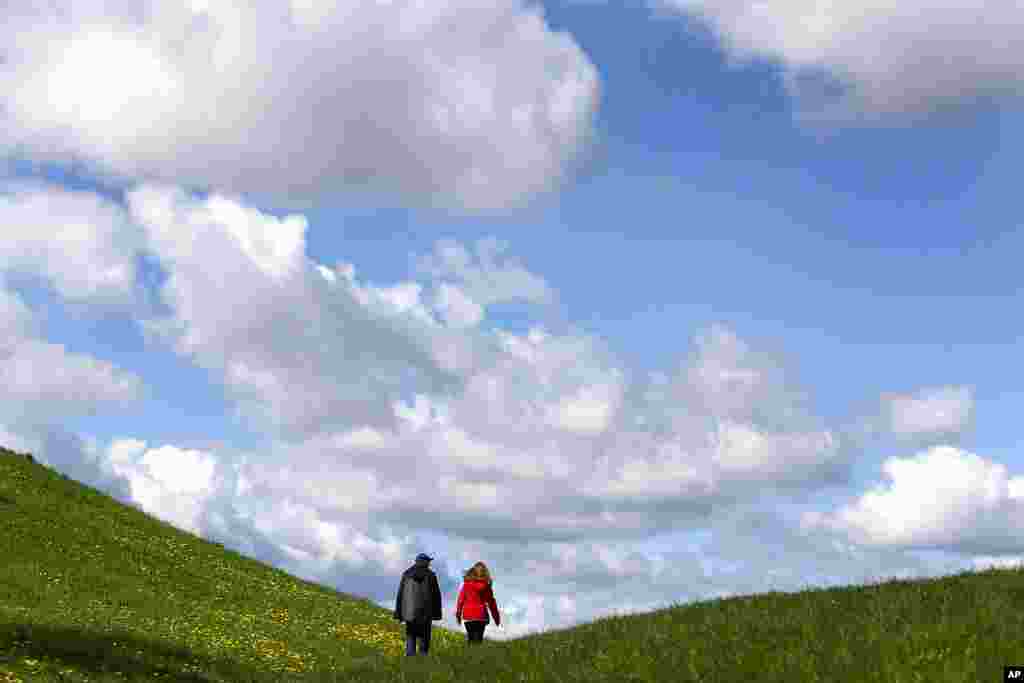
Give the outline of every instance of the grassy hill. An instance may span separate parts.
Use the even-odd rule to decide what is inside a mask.
[[[1004,664],[1024,664],[1024,571],[994,570],[926,580],[724,599],[673,607],[646,614],[606,618],[573,628],[466,649],[464,635],[435,627],[431,656],[405,659],[403,628],[388,612],[369,601],[306,582],[177,529],[20,455],[0,449],[0,683],[51,681],[434,681],[439,683],[577,681],[780,682],[979,683],[1001,680]]]

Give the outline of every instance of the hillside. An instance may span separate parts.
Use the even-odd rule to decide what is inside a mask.
[[[669,608],[648,614],[613,617],[569,629],[466,649],[463,635],[436,627],[430,657],[411,661],[402,656],[403,630],[387,611],[367,600],[306,582],[173,527],[16,453],[0,449],[0,683],[39,681],[460,681],[807,681],[952,682],[1001,680],[1003,665],[1024,662],[1024,571],[994,570],[937,579],[725,599]]]

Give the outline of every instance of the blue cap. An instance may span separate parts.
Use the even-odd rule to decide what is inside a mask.
[[[420,553],[415,557],[416,561],[426,561],[428,562],[433,560],[433,558],[424,553]]]

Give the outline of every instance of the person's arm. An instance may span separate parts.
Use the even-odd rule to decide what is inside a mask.
[[[497,627],[502,623],[494,595],[493,590],[489,588],[488,591],[488,606]]]
[[[465,600],[465,584],[460,589],[459,595],[457,599],[456,614],[456,621],[461,624],[462,618],[462,612]]]
[[[396,599],[396,605],[394,613],[394,619],[401,621],[402,619],[401,613],[402,603],[401,605],[402,597],[402,590],[404,579],[404,575],[403,578],[400,582]]]
[[[438,580],[436,575],[431,575],[431,586],[434,598],[434,602],[435,608],[432,615],[432,620],[440,620],[443,618],[442,609],[442,597]]]

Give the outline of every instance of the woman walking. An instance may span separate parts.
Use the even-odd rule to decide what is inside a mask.
[[[458,597],[456,612],[456,621],[461,624],[465,620],[468,643],[482,642],[484,630],[489,622],[488,615],[488,607],[496,625],[500,627],[501,621],[492,587],[492,580],[487,566],[482,562],[478,562],[464,574],[464,582]]]

